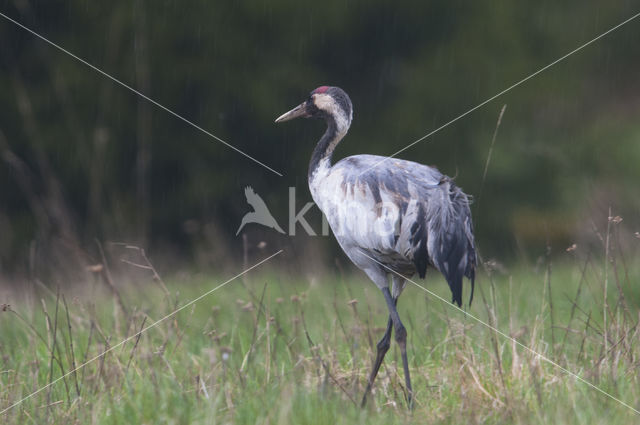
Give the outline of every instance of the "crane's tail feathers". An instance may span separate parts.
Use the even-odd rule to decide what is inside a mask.
[[[473,270],[470,275],[469,277],[471,285],[471,291],[469,299],[469,306],[471,306],[473,300],[475,283],[475,270]]]
[[[426,239],[429,257],[432,263],[445,277],[450,287],[452,294],[452,302],[460,306],[462,305],[462,296],[463,278],[467,277],[471,282],[471,292],[469,305],[472,301],[475,282],[476,256],[471,216],[468,197],[449,180],[443,182],[441,196],[438,203],[434,200],[427,205],[426,218],[428,234]]]
[[[475,252],[472,248],[469,252],[464,252],[464,257],[459,258],[458,267],[451,267],[452,263],[446,260],[452,260],[452,256],[450,256],[444,261],[435,260],[434,265],[441,271],[448,283],[452,294],[452,303],[457,304],[460,308],[462,305],[462,299],[463,283],[464,277],[468,278],[471,285],[471,289],[469,297],[469,306],[471,306],[473,300],[475,287]],[[455,255],[453,260],[456,261]]]

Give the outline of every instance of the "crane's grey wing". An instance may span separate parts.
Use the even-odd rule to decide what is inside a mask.
[[[417,221],[417,215],[424,215],[424,207],[421,203],[424,196],[424,191],[438,187],[442,174],[436,169],[412,162],[370,155],[358,155],[343,159],[334,165],[318,190],[323,194],[318,199],[321,208],[326,215],[338,240],[342,234],[358,248],[375,251],[395,257],[397,252],[405,256],[417,248],[409,245],[408,233],[421,233],[416,229],[404,228],[412,219]],[[426,254],[426,239],[422,245]],[[418,244],[417,236],[412,239]]]
[[[359,155],[343,159],[333,167],[341,176],[346,191],[365,193],[367,202],[363,210],[378,210],[378,221],[385,218],[384,209],[378,206],[393,204],[398,213],[394,223],[395,233],[384,239],[370,232],[365,236],[355,235],[362,247],[377,252],[381,260],[394,258],[394,263],[401,267],[396,254],[413,263],[420,277],[425,277],[427,265],[432,264],[445,276],[452,293],[452,302],[462,305],[462,280],[465,275],[472,281],[470,303],[473,297],[476,257],[468,196],[447,177],[434,168],[413,162],[369,155]]]

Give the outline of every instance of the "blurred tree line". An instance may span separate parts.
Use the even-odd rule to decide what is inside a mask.
[[[287,227],[289,186],[297,187],[297,210],[311,199],[306,186],[306,170],[312,147],[323,131],[323,123],[299,121],[276,126],[273,118],[302,101],[313,88],[324,84],[341,86],[350,94],[355,108],[353,128],[337,152],[337,158],[358,153],[391,154],[636,13],[633,2],[490,2],[438,1],[406,3],[379,1],[306,2],[287,1],[221,2],[168,0],[97,2],[89,0],[53,1],[1,0],[0,11],[283,174],[279,177],[0,16],[0,274],[80,269],[100,259],[96,241],[123,241],[144,247],[160,256],[211,267],[242,256],[242,239],[234,233],[248,208],[242,190],[249,184],[263,197],[283,227]],[[437,167],[475,197],[474,212],[479,243],[485,257],[512,258],[534,255],[548,244],[560,250],[582,238],[612,210],[633,230],[638,225],[640,162],[640,57],[637,40],[640,21],[632,22],[398,155]],[[251,241],[269,240],[270,246],[300,246],[298,253],[332,253],[336,246],[329,238],[289,237],[255,227],[247,226]],[[507,104],[484,182],[482,177],[499,112]],[[318,210],[308,213],[309,220],[320,230]]]

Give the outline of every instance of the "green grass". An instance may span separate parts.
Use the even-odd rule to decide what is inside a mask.
[[[263,268],[231,283],[142,334],[137,344],[135,338],[1,415],[2,424],[55,423],[204,423],[268,424],[517,423],[639,423],[639,415],[523,349],[409,283],[400,300],[398,309],[408,331],[408,349],[416,403],[413,413],[406,410],[402,369],[398,348],[393,341],[365,410],[358,407],[375,350],[388,318],[382,295],[363,275],[326,277],[310,281]],[[538,269],[522,266],[501,273],[481,274],[471,313],[496,327],[639,410],[640,332],[637,327],[640,308],[640,269],[626,266],[621,259],[610,258],[605,278],[604,260],[589,260],[581,280],[585,260],[568,258],[562,265],[543,265]],[[10,405],[62,375],[61,371],[95,356],[192,299],[223,282],[228,276],[169,279],[167,296],[159,282],[117,283],[126,313],[102,280],[96,279],[81,289],[61,289],[59,302],[55,293],[37,284],[25,284],[26,289],[1,301],[10,304],[0,315],[0,410]],[[448,300],[448,287],[435,272],[419,282]],[[605,280],[609,288],[605,344],[603,296]],[[52,345],[55,349],[52,376],[50,370]],[[71,330],[62,296],[67,302]]]

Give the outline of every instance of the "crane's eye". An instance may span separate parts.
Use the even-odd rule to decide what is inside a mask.
[[[307,102],[306,110],[309,115],[312,116],[316,115],[319,111],[318,107],[316,106],[312,97],[311,96]]]

